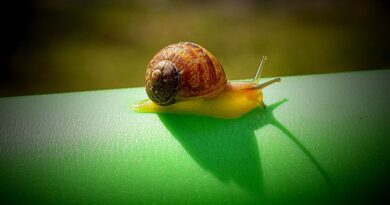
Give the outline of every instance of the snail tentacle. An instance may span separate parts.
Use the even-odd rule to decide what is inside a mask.
[[[281,82],[281,78],[277,78],[273,79],[264,83],[256,85],[254,88],[255,89],[260,89],[260,90],[272,84],[277,82]]]
[[[258,84],[261,77],[261,76],[263,69],[264,62],[268,59],[267,58],[266,56],[262,56],[259,66],[256,72],[255,76],[252,81],[253,82],[257,84]]]

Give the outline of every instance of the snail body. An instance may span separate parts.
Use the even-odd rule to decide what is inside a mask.
[[[146,80],[145,87],[146,92],[150,99],[137,104],[135,110],[141,112],[156,112],[192,114],[210,116],[220,118],[237,118],[260,105],[264,108],[262,89],[263,88],[275,82],[280,82],[280,78],[275,79],[262,84],[258,84],[264,59],[264,56],[254,79],[250,82],[228,82],[222,66],[216,58],[208,51],[204,48],[196,44],[188,42],[183,42],[170,45],[161,50],[153,57],[148,66],[145,77]]]

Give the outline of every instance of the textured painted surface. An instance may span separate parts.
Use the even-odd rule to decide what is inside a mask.
[[[388,183],[390,167],[390,127],[389,92],[390,70],[379,71],[288,77],[283,78],[282,83],[264,90],[264,99],[269,108],[265,111],[258,109],[236,120],[223,120],[197,116],[160,114],[142,114],[133,112],[130,106],[146,97],[144,89],[140,88],[8,98],[0,99],[0,179],[2,200],[18,202],[28,201],[60,203],[146,203],[233,204],[314,202],[333,203],[337,200],[371,201],[386,193],[385,187]]]

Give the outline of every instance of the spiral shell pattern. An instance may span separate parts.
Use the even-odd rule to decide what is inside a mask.
[[[159,51],[153,58],[148,65],[145,78],[147,82],[151,77],[155,67],[157,66],[160,61],[169,61],[174,64],[179,73],[179,80],[177,90],[174,91],[177,92],[176,98],[182,99],[187,98],[206,96],[214,91],[219,90],[226,85],[227,81],[222,65],[219,62],[211,53],[204,48],[194,43],[188,42],[180,42],[182,43],[173,44],[166,47]]]

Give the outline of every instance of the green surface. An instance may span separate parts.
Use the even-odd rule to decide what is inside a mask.
[[[13,202],[84,203],[95,203],[174,204],[178,203],[199,204],[209,203],[218,204],[249,204],[300,203],[371,202],[386,193],[385,186],[389,181],[390,155],[390,126],[389,91],[390,70],[289,77],[283,77],[281,83],[263,90],[268,110],[256,109],[239,119],[225,120],[196,116],[134,113],[130,108],[135,102],[147,98],[144,89],[140,88],[5,98],[0,99],[0,178],[2,199]]]

